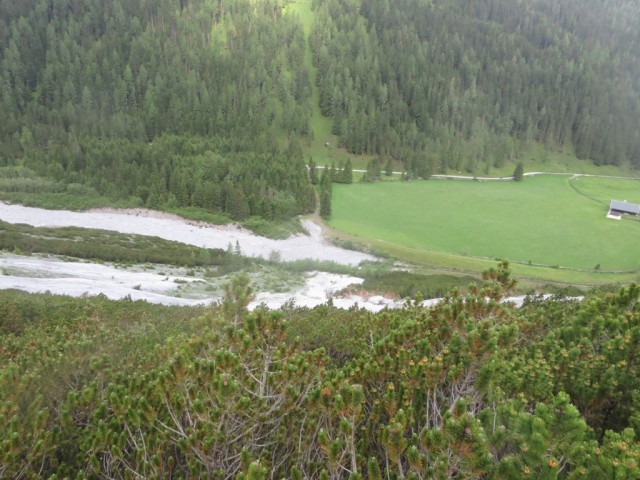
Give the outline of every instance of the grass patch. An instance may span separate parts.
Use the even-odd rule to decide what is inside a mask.
[[[598,166],[589,161],[581,160],[576,157],[570,145],[561,150],[550,149],[538,143],[528,143],[513,162],[508,162],[500,168],[490,167],[489,176],[511,176],[518,162],[523,162],[525,172],[531,172],[536,171],[560,173],[577,173],[597,175],[626,176],[640,176],[640,172],[631,170],[626,166],[619,167],[614,165],[606,165]],[[485,172],[478,172],[478,176],[482,176]]]
[[[99,196],[69,193],[65,192],[57,193],[51,192],[37,193],[15,192],[0,192],[0,200],[32,207],[42,208],[52,210],[67,210],[80,211],[98,208],[112,207],[115,208],[137,208],[143,206],[141,200],[136,197],[124,200],[114,200],[103,196]]]
[[[385,252],[389,258],[405,261],[412,265],[412,271],[429,274],[440,273],[458,275],[477,275],[483,271],[495,266],[497,260],[463,256],[447,253],[411,248],[374,238],[367,238],[333,230],[332,235],[344,238],[348,238],[366,245],[373,253]],[[525,293],[533,289],[545,291],[544,287],[549,284],[554,284],[558,286],[574,285],[584,288],[607,284],[624,284],[640,282],[640,272],[618,273],[573,270],[562,268],[552,268],[529,265],[525,263],[521,264],[511,262],[511,271],[519,280],[517,292]]]
[[[608,207],[611,199],[622,200],[626,200],[633,203],[640,203],[640,181],[632,179],[602,178],[601,177],[577,177],[571,180],[571,186],[579,193]]]
[[[195,221],[199,221],[217,225],[222,225],[230,223],[232,220],[222,213],[212,212],[192,207],[181,207],[179,208],[175,208],[167,209],[166,211],[177,215],[183,218]]]
[[[278,222],[271,222],[259,217],[252,217],[242,222],[242,226],[250,230],[257,235],[273,239],[285,239],[292,235],[306,232],[302,225],[298,219],[292,219],[288,221]]]
[[[639,272],[640,256],[637,251],[640,229],[637,222],[616,222],[605,218],[607,207],[580,194],[571,187],[569,177],[542,176],[528,179],[523,182],[462,182],[454,181],[390,182],[375,184],[334,185],[333,217],[329,225],[379,249],[385,250],[399,258],[406,258],[426,264],[446,266],[457,269],[479,271],[494,263],[496,258],[507,258],[519,263],[535,276],[544,267],[554,267],[558,271],[570,269],[587,271],[592,279],[591,271],[599,263],[601,272]],[[592,191],[604,198],[615,197],[618,193],[616,180],[582,178],[578,181],[588,180]],[[631,189],[633,180],[621,180],[619,184]],[[545,271],[541,278],[555,276]]]

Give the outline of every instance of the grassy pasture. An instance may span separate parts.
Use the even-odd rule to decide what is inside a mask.
[[[624,200],[635,203],[640,203],[640,181],[632,179],[620,179],[592,177],[580,177],[572,180],[571,185],[577,192],[603,205],[608,206],[611,199]]]
[[[612,220],[605,218],[610,197],[640,201],[640,180],[585,177],[571,180],[568,176],[548,176],[530,177],[521,182],[482,182],[439,180],[409,182],[386,182],[375,184],[334,185],[332,227],[397,256],[422,263],[446,266],[462,270],[476,270],[489,259],[506,258],[521,264],[522,273],[539,277],[571,282],[578,278],[588,284],[592,275],[585,276],[580,270],[589,271],[600,265],[602,280],[616,281],[604,272],[636,272],[619,281],[636,278],[640,267],[640,222]]]
[[[576,157],[571,144],[567,145],[561,150],[546,147],[538,143],[530,142],[519,151],[513,161],[507,162],[500,168],[491,167],[488,176],[511,176],[517,163],[522,160],[524,166],[524,170],[528,172],[536,171],[564,173],[577,173],[598,175],[625,176],[638,176],[638,172],[630,169],[628,165],[617,166],[613,165],[596,165],[589,161],[581,160]],[[486,172],[478,172],[479,177]]]

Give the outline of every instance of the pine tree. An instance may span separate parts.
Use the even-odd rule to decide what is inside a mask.
[[[224,289],[224,294],[222,302],[222,309],[227,320],[231,321],[234,327],[237,327],[240,318],[246,311],[249,304],[254,299],[253,290],[249,276],[245,272],[232,277],[229,283],[225,284]]]
[[[367,167],[366,180],[372,182],[380,180],[381,168],[381,160],[376,157],[368,162]]]
[[[318,178],[316,164],[310,156],[308,168],[309,168],[309,177],[311,184],[315,185],[318,184]]]
[[[513,174],[513,180],[516,181],[522,181],[524,172],[523,163],[519,162],[516,167]]]
[[[249,216],[250,212],[248,203],[246,197],[243,192],[240,188],[234,188],[231,193],[228,206],[227,211],[231,217],[235,220],[242,220]]]
[[[393,162],[391,158],[389,158],[386,163],[385,168],[385,173],[387,176],[391,176],[393,173]]]
[[[325,165],[320,178],[320,184],[322,189],[327,189],[331,195],[332,183],[332,177],[330,173],[330,171],[326,165]]]
[[[345,164],[343,168],[340,173],[341,183],[344,183],[349,184],[353,183],[353,173],[352,164],[350,158],[349,158]]]
[[[324,219],[329,219],[331,215],[332,211],[331,200],[331,193],[328,188],[322,187],[320,194],[320,216]]]

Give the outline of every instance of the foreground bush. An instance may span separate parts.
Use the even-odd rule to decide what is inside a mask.
[[[246,316],[242,328],[231,328],[221,310],[167,309],[138,302],[111,302],[100,299],[57,299],[57,307],[43,312],[41,297],[2,292],[0,359],[0,423],[8,427],[0,431],[0,478],[72,477],[83,478],[514,478],[637,478],[640,428],[638,350],[640,331],[640,287],[630,286],[615,294],[597,294],[580,303],[559,300],[532,300],[519,310],[499,302],[514,284],[503,264],[467,295],[452,294],[434,309],[410,308],[373,315],[363,311],[339,312],[326,306],[308,313],[319,327],[310,338],[298,327],[299,341],[292,341],[287,333],[306,317],[298,311],[259,312]],[[318,346],[322,324],[327,331],[335,321],[351,322],[354,335],[332,344],[332,356]]]

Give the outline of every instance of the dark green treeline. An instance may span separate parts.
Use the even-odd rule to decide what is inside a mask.
[[[313,137],[313,74],[304,65],[305,50],[311,49],[321,112],[332,119],[333,132],[348,152],[371,154],[402,163],[406,171],[421,177],[448,169],[483,172],[518,158],[523,146],[537,141],[552,149],[570,146],[580,158],[600,164],[640,164],[640,5],[630,0],[583,1],[465,0],[315,0],[313,26],[308,44],[299,17],[285,10],[289,0],[106,0],[0,0],[0,166],[23,166],[36,175],[68,184],[82,184],[114,199],[131,199],[151,207],[199,207],[225,213],[236,220],[253,214],[276,219],[313,210],[315,202],[300,146]]]

